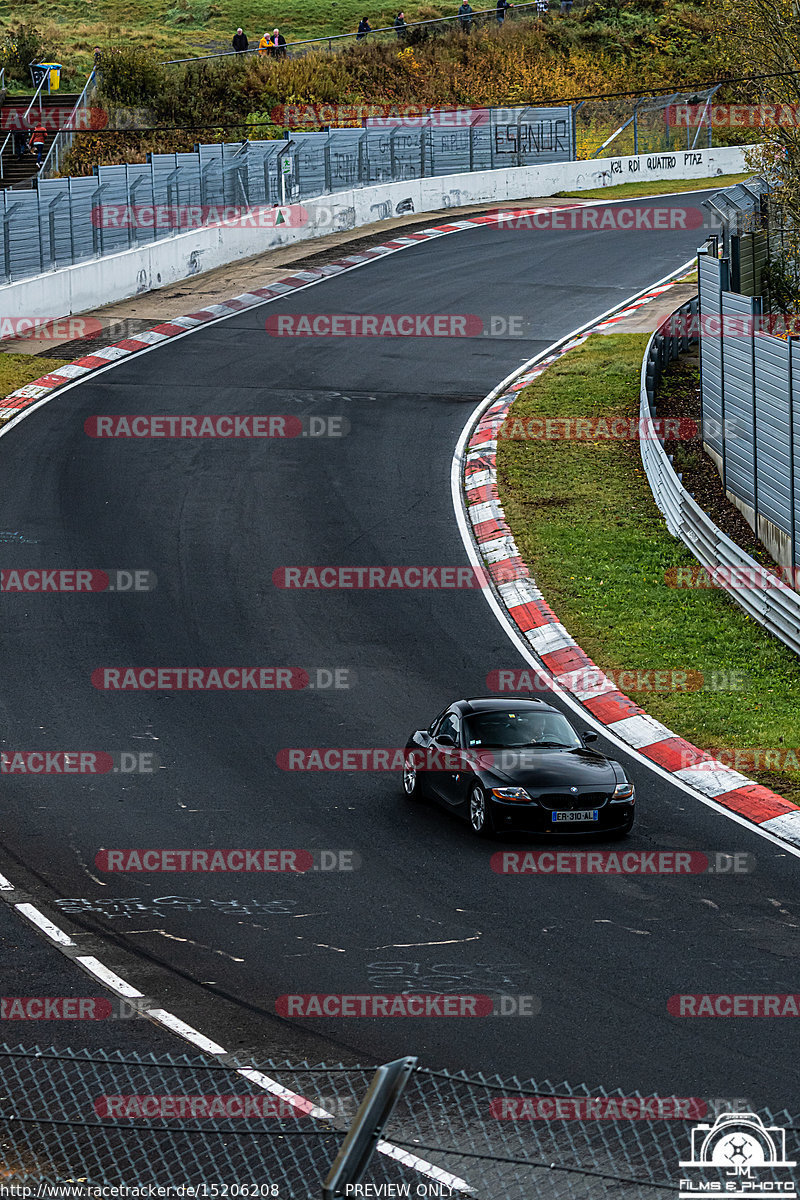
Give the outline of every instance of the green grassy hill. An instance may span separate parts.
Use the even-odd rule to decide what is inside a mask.
[[[106,51],[136,47],[152,52],[157,61],[230,49],[231,34],[241,24],[252,41],[278,24],[289,42],[353,32],[361,16],[367,14],[373,27],[391,25],[398,7],[355,0],[296,0],[289,6],[277,5],[271,0],[254,0],[244,13],[239,0],[17,0],[12,12],[0,13],[0,36],[10,40],[21,23],[40,32],[42,57],[64,63],[67,88],[81,86],[91,66],[93,48],[97,43]],[[705,5],[669,0],[579,0],[569,20],[558,17],[558,0],[551,0],[555,13],[539,27],[531,17],[516,13],[503,31],[515,42],[522,25],[538,27],[539,39],[525,38],[525,47],[539,59],[553,60],[552,85],[557,86],[563,73],[557,60],[577,52],[591,56],[575,76],[598,92],[624,78],[623,86],[641,85],[666,73],[679,76],[691,71],[705,80],[715,64],[710,46],[719,17]],[[404,10],[408,22],[456,14],[458,0],[411,1]],[[386,39],[386,45],[398,49],[393,35]],[[475,0],[473,8],[492,7]]]

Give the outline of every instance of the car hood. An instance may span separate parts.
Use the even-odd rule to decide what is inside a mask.
[[[576,786],[611,791],[622,774],[615,770],[614,764],[603,756],[582,748],[570,750],[544,749],[491,751],[491,765],[487,763],[488,752],[482,753],[481,758],[485,764],[481,773],[533,790]]]

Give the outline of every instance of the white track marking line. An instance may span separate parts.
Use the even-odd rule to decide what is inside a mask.
[[[31,903],[20,903],[15,905],[15,909],[35,925],[49,938],[61,946],[76,947],[76,943],[45,916]]]
[[[97,978],[106,986],[120,995],[127,999],[144,998],[144,993],[133,987],[113,971],[106,967],[95,956],[77,956],[75,960],[83,966],[85,970]]]

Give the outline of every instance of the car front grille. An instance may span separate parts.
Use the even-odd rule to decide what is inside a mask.
[[[539,796],[539,803],[549,809],[556,810],[583,810],[596,809],[602,807],[609,801],[610,797],[609,793],[588,792],[575,794],[569,793],[552,793]]]

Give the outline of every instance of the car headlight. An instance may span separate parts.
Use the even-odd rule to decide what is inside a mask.
[[[531,798],[525,789],[518,787],[507,787],[505,788],[492,788],[492,793],[496,798],[506,801],[531,802]]]
[[[611,801],[614,802],[624,801],[632,799],[634,795],[634,784],[626,781],[616,785]]]

